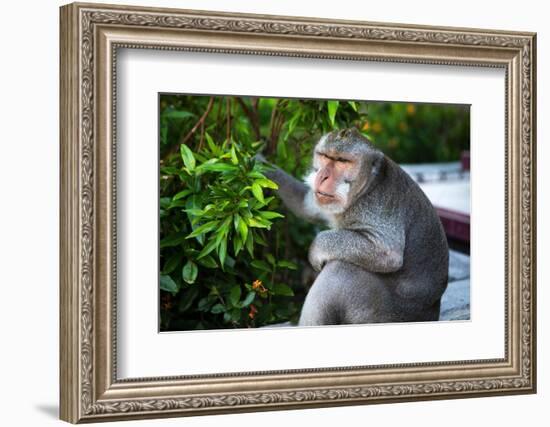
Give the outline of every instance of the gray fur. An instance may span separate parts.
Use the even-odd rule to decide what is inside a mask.
[[[348,202],[342,212],[315,206],[313,189],[277,168],[268,174],[279,186],[279,194],[286,206],[297,215],[310,221],[324,221],[332,228],[317,235],[309,250],[309,259],[314,269],[320,272],[305,300],[300,319],[300,325],[314,325],[438,320],[440,300],[447,285],[448,265],[448,246],[442,226],[433,206],[419,187],[400,167],[373,146],[355,128],[330,133],[321,138],[315,149],[328,149],[342,153],[351,153],[358,161],[359,173],[350,185]]]

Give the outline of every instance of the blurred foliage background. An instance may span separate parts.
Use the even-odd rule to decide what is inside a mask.
[[[397,163],[421,163],[455,161],[460,159],[461,151],[469,149],[469,106],[238,97],[197,96],[162,94],[159,101],[160,165],[160,318],[162,331],[255,327],[288,321],[295,322],[308,289],[315,277],[307,259],[308,248],[319,227],[296,218],[282,206],[275,194],[276,185],[264,176],[267,166],[254,160],[259,151],[271,162],[297,177],[303,177],[310,166],[312,149],[321,135],[334,129],[354,126]]]

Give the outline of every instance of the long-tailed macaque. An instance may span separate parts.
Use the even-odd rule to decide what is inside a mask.
[[[288,208],[298,216],[311,221],[323,221],[331,228],[316,235],[309,251],[310,263],[319,273],[306,298],[299,321],[300,325],[318,325],[387,322],[430,321],[439,319],[441,297],[446,288],[448,277],[448,246],[442,226],[434,208],[417,184],[395,163],[372,145],[369,140],[355,129],[344,129],[324,135],[314,148],[312,171],[305,179],[305,184],[276,167],[267,175],[279,185],[278,194]]]

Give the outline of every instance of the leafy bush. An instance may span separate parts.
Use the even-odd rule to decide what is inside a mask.
[[[274,197],[264,195],[264,190],[278,187],[264,175],[266,166],[253,160],[252,152],[233,141],[216,145],[209,134],[204,134],[208,142],[207,148],[195,154],[185,145],[180,145],[183,167],[166,166],[161,169],[163,181],[176,181],[182,189],[171,197],[162,197],[160,201],[162,270],[160,281],[161,290],[175,295],[182,294],[177,303],[178,318],[174,319],[167,310],[163,311],[163,323],[172,323],[179,328],[192,329],[238,326],[253,326],[289,319],[289,308],[285,300],[280,308],[281,298],[295,295],[289,286],[274,280],[279,269],[297,269],[292,262],[276,259],[268,248],[265,231],[271,230],[272,223],[284,215],[269,209]],[[258,245],[263,246],[263,251],[257,250]]]

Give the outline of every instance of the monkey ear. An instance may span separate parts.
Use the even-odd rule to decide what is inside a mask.
[[[385,164],[385,157],[383,153],[379,151],[376,151],[370,160],[371,164],[371,175],[377,176],[381,174],[383,170],[383,168]]]

